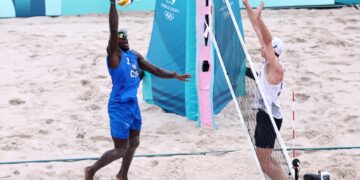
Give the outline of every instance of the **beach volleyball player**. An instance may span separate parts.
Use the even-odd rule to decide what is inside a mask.
[[[270,32],[262,20],[261,14],[264,4],[262,1],[256,10],[256,11],[253,10],[247,0],[243,0],[246,9],[251,23],[256,33],[261,45],[261,54],[264,59],[259,70],[257,75],[263,91],[266,96],[262,99],[258,92],[256,93],[254,105],[256,109],[258,109],[256,116],[255,139],[256,151],[262,170],[273,180],[280,180],[285,179],[284,175],[281,170],[281,168],[277,160],[272,157],[272,152],[274,147],[276,136],[274,128],[280,129],[282,122],[282,114],[279,99],[283,85],[284,69],[282,63],[278,60],[283,51],[283,42],[278,38],[272,38]],[[266,101],[269,105],[277,127],[273,127],[272,123],[265,106],[264,101]],[[251,69],[247,69],[246,75],[253,79],[254,79],[254,75],[251,73]]]
[[[127,37],[128,35],[125,29],[118,32],[118,16],[115,4],[115,0],[111,0],[109,19],[110,33],[110,38],[108,42],[106,63],[107,63],[109,73],[111,77],[113,85],[108,104],[108,112],[110,119],[110,125],[112,140],[113,138],[114,148],[105,152],[94,164],[86,168],[85,169],[85,180],[92,180],[96,172],[103,167],[120,158],[122,158],[122,165],[116,177],[119,180],[126,180],[129,168],[135,152],[140,143],[139,138],[142,121],[137,98],[137,91],[140,82],[139,71],[140,67],[143,71],[147,71],[156,76],[163,78],[174,78],[181,81],[187,81],[190,75],[179,75],[175,72],[170,72],[155,66],[146,61],[142,55],[135,51],[130,49]]]

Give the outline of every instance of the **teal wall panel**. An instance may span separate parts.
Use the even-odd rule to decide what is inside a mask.
[[[45,4],[46,6],[46,15],[49,16],[60,16],[62,13],[62,0],[46,0]]]
[[[109,13],[110,1],[100,0],[62,0],[62,14],[64,15],[68,15],[96,13]],[[117,6],[118,10],[123,11],[147,11],[154,10],[155,6],[155,0],[134,0],[134,2],[129,6],[125,7]]]
[[[108,13],[110,3],[106,0],[0,0],[0,17],[25,17],[37,15],[57,16],[62,15],[75,15],[95,13]],[[332,5],[336,3],[353,4],[360,4],[360,0],[264,0],[266,7],[286,7],[307,6],[328,5]],[[134,0],[133,4],[126,7],[122,7],[118,6],[118,10],[123,11],[153,11],[155,8],[155,4],[156,0]],[[262,1],[260,0],[249,0],[250,4],[255,7]],[[45,15],[43,12],[43,2],[45,2]],[[242,0],[239,0],[241,6],[242,8]]]
[[[336,3],[351,4],[360,4],[360,0],[335,0]]]
[[[335,2],[335,0],[263,0],[265,4],[265,7],[276,7],[301,6],[308,6],[325,5],[333,5]],[[249,3],[254,7],[258,6],[260,4],[261,0],[249,0]],[[243,5],[242,0],[240,0],[240,6],[243,7]]]
[[[134,0],[134,1],[131,5],[126,7],[122,7],[118,6],[120,8],[118,8],[119,10],[130,11],[151,11],[155,10],[155,1],[157,0]],[[180,0],[182,1],[184,0]]]
[[[16,17],[14,16],[16,16],[15,11],[15,10],[12,0],[0,0],[0,18]]]
[[[62,0],[62,15],[75,15],[97,13],[104,13],[108,12],[109,6],[109,2],[111,1],[99,0]]]
[[[14,0],[15,12],[17,17],[26,17],[31,16],[31,0]]]
[[[31,0],[31,16],[44,16],[46,15],[45,11],[46,13],[45,6],[45,0]]]

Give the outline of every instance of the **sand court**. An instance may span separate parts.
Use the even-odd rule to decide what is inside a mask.
[[[98,157],[106,150],[112,147],[107,110],[107,102],[111,87],[111,82],[107,69],[105,60],[108,37],[108,15],[86,15],[80,16],[16,18],[0,20],[0,93],[0,161],[90,157]],[[285,85],[281,99],[285,117],[281,133],[287,147],[292,147],[292,92],[296,92],[296,147],[327,147],[360,146],[360,114],[358,110],[360,99],[360,63],[357,59],[360,55],[360,20],[359,11],[354,8],[345,7],[338,9],[313,10],[301,9],[277,10],[265,10],[263,17],[273,34],[284,40],[286,50],[282,58],[286,68]],[[234,105],[230,103],[216,118],[218,130],[198,128],[196,123],[177,115],[166,113],[158,107],[145,103],[142,99],[142,90],[140,86],[138,96],[143,119],[143,126],[140,145],[136,154],[153,154],[208,151],[234,149],[239,150],[231,153],[200,156],[176,156],[172,157],[134,158],[129,174],[129,179],[257,179],[258,175],[245,136],[245,130],[240,124]],[[352,150],[320,151],[297,151],[297,156],[302,162],[301,173],[315,173],[319,170],[330,171],[332,179],[360,179],[360,150]],[[34,164],[0,165],[0,179],[83,179],[83,169],[93,161],[79,161],[81,162]],[[128,28],[130,47],[146,55],[150,39],[154,14],[150,12],[127,12],[119,14],[119,25]],[[253,59],[257,66],[261,59],[257,40],[247,19],[246,13],[242,12],[246,44]],[[114,179],[121,163],[121,159],[99,171],[95,179]]]

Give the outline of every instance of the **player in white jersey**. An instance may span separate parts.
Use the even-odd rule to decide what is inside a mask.
[[[264,100],[259,94],[259,92],[256,93],[255,102],[254,101],[255,106],[258,110],[256,117],[255,139],[256,151],[262,169],[272,180],[280,180],[285,179],[285,177],[281,170],[279,163],[271,156],[273,150],[276,137],[276,134],[267,111],[266,110],[264,102],[266,102],[270,105],[273,116],[278,129],[280,129],[282,122],[282,115],[279,101],[279,97],[283,85],[284,69],[278,58],[283,50],[283,42],[278,38],[272,38],[271,34],[262,19],[261,14],[264,5],[263,1],[254,12],[247,0],[243,0],[243,4],[245,5],[250,21],[256,33],[261,45],[261,54],[264,59],[257,75],[265,96]],[[250,69],[247,69],[247,75],[253,78],[253,75]]]

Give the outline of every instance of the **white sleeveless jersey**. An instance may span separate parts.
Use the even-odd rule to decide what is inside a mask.
[[[280,105],[279,96],[280,96],[283,85],[283,81],[275,85],[270,84],[267,80],[265,75],[266,71],[265,69],[266,65],[268,62],[264,60],[261,65],[259,70],[258,75],[259,82],[262,88],[262,90],[264,94],[268,104],[271,106],[271,109],[273,117],[277,119],[281,119],[283,117]],[[257,91],[255,95],[255,100],[254,104],[255,108],[265,110],[263,111],[267,112],[263,99],[264,98],[261,98],[260,92]],[[283,64],[280,62],[281,66],[284,68]]]

